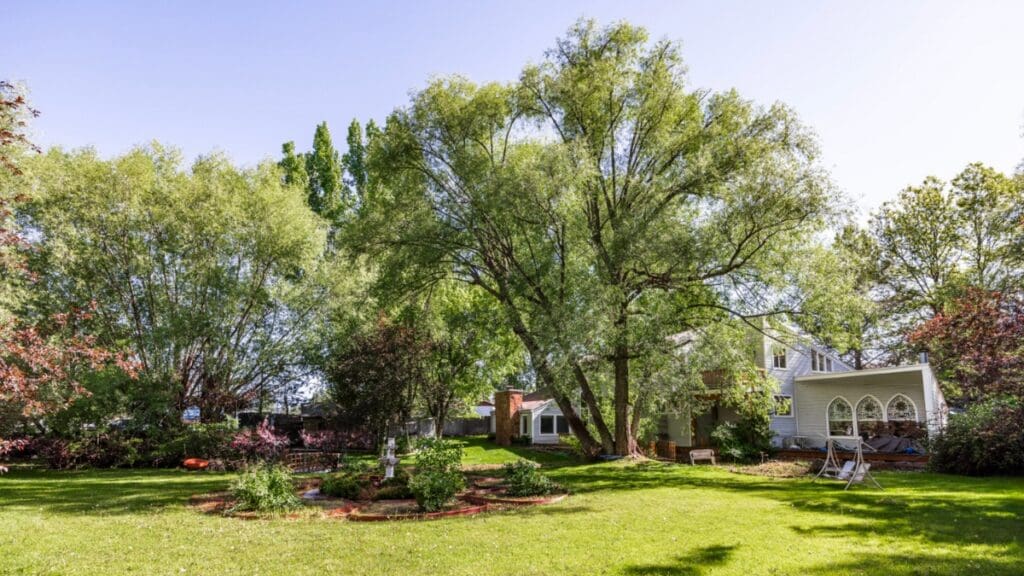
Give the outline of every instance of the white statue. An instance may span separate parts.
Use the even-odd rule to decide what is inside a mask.
[[[398,464],[399,460],[395,455],[395,451],[396,447],[395,438],[389,437],[386,444],[386,455],[381,458],[381,463],[385,465],[385,479],[389,479],[394,477],[394,467]]]

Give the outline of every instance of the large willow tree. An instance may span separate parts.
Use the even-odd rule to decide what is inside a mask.
[[[25,178],[31,198],[29,225],[40,241],[36,267],[41,273],[41,298],[94,310],[101,341],[128,349],[140,365],[139,381],[124,393],[138,403],[124,408],[140,414],[149,408],[175,418],[179,409],[192,405],[201,407],[204,419],[214,419],[249,402],[252,398],[297,381],[297,372],[303,370],[303,353],[310,315],[318,304],[314,282],[325,238],[324,222],[307,207],[300,189],[283,185],[277,167],[268,164],[242,171],[218,156],[202,157],[186,170],[176,152],[154,145],[107,161],[88,151],[68,153],[56,149],[26,165]]]
[[[688,88],[678,46],[668,42],[649,43],[645,31],[623,23],[601,29],[586,21],[574,27],[539,66],[527,67],[516,84],[476,86],[460,77],[435,81],[389,118],[384,132],[370,144],[371,182],[358,227],[358,241],[382,256],[381,283],[401,291],[417,290],[451,276],[476,286],[500,302],[509,326],[527,348],[540,385],[551,391],[586,450],[632,454],[637,426],[656,389],[650,374],[674,353],[672,335],[734,318],[747,320],[795,310],[801,298],[791,287],[813,234],[820,230],[832,206],[826,180],[815,164],[815,142],[785,106],[761,108],[731,92],[716,94]],[[589,413],[589,427],[573,408],[578,398]]]

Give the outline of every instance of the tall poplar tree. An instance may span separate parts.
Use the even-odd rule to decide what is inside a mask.
[[[308,191],[309,183],[309,178],[306,168],[306,155],[302,153],[296,153],[294,141],[290,141],[282,144],[282,159],[279,163],[283,173],[285,183],[299,188],[304,191]]]
[[[343,208],[345,191],[343,187],[340,155],[334,147],[328,127],[326,122],[321,122],[316,128],[311,152],[306,155],[306,162],[308,177],[308,202],[311,208],[318,214],[330,220],[335,219]]]

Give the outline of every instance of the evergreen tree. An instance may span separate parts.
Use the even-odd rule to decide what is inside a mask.
[[[282,153],[283,157],[279,164],[284,173],[284,183],[291,185],[298,185],[303,189],[307,189],[309,185],[309,177],[305,167],[306,159],[305,161],[306,153],[295,153],[295,144],[292,140],[282,145]]]
[[[364,144],[362,129],[360,123],[354,119],[349,126],[346,140],[349,149],[342,157],[342,162],[348,177],[344,182],[358,198],[362,198],[366,187],[367,177],[365,160],[366,148]],[[372,120],[368,126],[368,131],[372,124]]]
[[[308,175],[309,205],[317,213],[329,219],[333,219],[341,210],[343,189],[340,157],[333,145],[326,122],[322,122],[317,127],[315,132],[312,151],[306,155],[306,168]]]

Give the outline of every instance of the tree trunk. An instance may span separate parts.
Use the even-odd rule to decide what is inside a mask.
[[[433,414],[434,420],[435,438],[443,438],[443,432],[447,414],[449,409],[451,399],[443,399],[437,404],[435,413]]]
[[[619,316],[616,320],[617,338],[613,354],[614,380],[615,448],[615,455],[630,456],[636,454],[636,448],[630,425],[630,396],[629,373],[630,350],[628,340],[628,313],[627,304],[620,307]]]
[[[630,430],[629,377],[629,371],[628,346],[624,344],[619,344],[615,346],[614,369],[615,385],[614,389],[615,435],[615,455],[628,456],[632,454],[631,446],[632,435]]]
[[[569,424],[571,430],[580,442],[581,450],[589,456],[595,456],[601,453],[602,445],[596,441],[572,405],[571,401],[563,394],[559,393],[555,376],[548,365],[546,356],[534,337],[525,324],[518,309],[514,304],[510,296],[507,284],[499,279],[498,283],[499,289],[496,295],[510,321],[513,332],[524,345],[540,380],[546,389],[551,393]]]
[[[573,372],[581,391],[581,397],[591,415],[592,421],[600,436],[604,452],[608,454],[614,454],[614,439],[605,421],[598,402],[589,383],[586,375],[578,363],[573,362]]]
[[[551,393],[562,412],[575,436],[579,439],[583,452],[589,455],[594,456],[601,453],[602,447],[592,435],[568,399],[558,391],[555,378],[539,345],[526,327],[516,308],[506,301],[504,302],[506,311],[511,321],[513,331],[523,343],[530,357],[539,378],[547,390]]]

